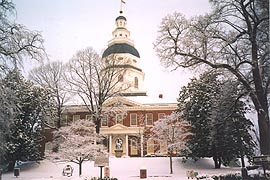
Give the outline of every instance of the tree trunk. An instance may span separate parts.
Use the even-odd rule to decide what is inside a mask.
[[[81,176],[82,172],[82,165],[83,161],[80,161],[79,164],[79,176]]]
[[[57,89],[57,105],[58,103],[57,108],[57,127],[58,129],[61,128],[61,119],[62,109],[62,105],[60,97],[58,87]]]
[[[252,24],[249,20],[246,15],[245,17],[247,22],[248,32],[250,36],[251,45],[252,65],[252,70],[253,80],[255,87],[255,91],[256,97],[252,99],[256,109],[258,117],[258,121],[260,133],[260,144],[261,154],[266,155],[270,155],[270,144],[269,113],[268,104],[266,91],[263,86],[263,78],[260,69],[258,54],[257,33],[257,24]]]
[[[259,130],[260,140],[260,146],[261,154],[264,155],[270,155],[270,139],[269,119],[263,114],[265,113],[259,112],[262,110],[258,110],[258,121],[260,132]]]
[[[261,78],[260,76],[259,67],[255,66],[253,69],[253,73],[255,88],[256,91],[255,94],[251,93],[250,95],[255,107],[256,111],[257,111],[258,123],[259,127],[260,145],[261,154],[266,155],[270,155],[270,130],[269,117],[268,108],[267,95],[264,90],[262,86]]]
[[[220,169],[221,165],[221,161],[220,157],[214,156],[213,158],[215,166],[215,169]]]
[[[170,174],[173,174],[173,170],[172,161],[172,152],[170,152]]]
[[[99,134],[100,132],[100,121],[98,120],[97,119],[95,124],[96,126],[96,133]]]
[[[99,134],[100,132],[101,118],[99,117],[95,117],[95,120],[94,120],[96,128],[96,133]]]
[[[58,129],[61,128],[61,111],[59,108],[58,108],[57,112],[58,110],[57,115],[57,127]]]
[[[8,172],[10,172],[14,170],[15,162],[16,161],[9,161],[8,168],[7,166]]]

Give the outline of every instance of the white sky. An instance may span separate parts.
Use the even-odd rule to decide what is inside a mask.
[[[107,47],[107,43],[112,37],[111,33],[115,28],[115,18],[119,16],[120,4],[120,0],[27,0],[12,0],[15,4],[17,12],[17,22],[23,24],[29,29],[40,31],[45,41],[45,47],[51,61],[68,61],[77,51],[85,48],[91,46],[101,55],[102,51]],[[153,43],[156,38],[159,25],[163,17],[174,12],[181,12],[187,17],[203,14],[210,11],[208,0],[125,0],[126,4],[123,5],[123,14],[127,19],[127,28],[131,33],[131,39],[134,40],[135,46],[140,53],[142,64],[142,68],[145,73],[145,86],[148,92],[148,95],[157,97],[159,93],[163,93],[164,98],[174,102],[177,97],[180,89],[182,85],[186,85],[192,75],[186,70],[178,70],[173,72],[160,66],[160,62],[153,49]]]

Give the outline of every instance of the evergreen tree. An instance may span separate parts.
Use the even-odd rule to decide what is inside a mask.
[[[11,123],[14,118],[15,113],[13,109],[15,108],[14,99],[14,97],[7,87],[0,81],[0,125],[0,166],[4,164],[6,164],[5,153],[6,155],[6,138],[10,132],[10,125],[13,123]]]
[[[254,151],[255,144],[250,133],[252,131],[253,125],[245,116],[246,109],[244,102],[240,101],[239,95],[236,84],[229,81],[222,80],[221,75],[216,72],[211,71],[201,75],[199,79],[195,79],[181,90],[179,100],[179,111],[183,111],[183,117],[191,123],[191,132],[193,135],[187,144],[188,149],[183,152],[186,157],[190,157],[196,160],[203,157],[213,157],[215,164],[215,168],[220,168],[221,164],[227,165],[232,160],[238,157],[251,156]],[[244,166],[243,161],[242,164]]]
[[[199,79],[194,78],[188,85],[183,87],[180,93],[178,101],[179,103],[179,111],[183,112],[183,118],[190,122],[191,126],[191,133],[193,134],[192,138],[188,142],[188,149],[193,153],[187,153],[190,151],[187,151],[184,153],[196,160],[202,157],[212,157],[210,144],[211,142],[209,138],[211,137],[211,129],[209,115],[210,117],[211,108],[214,98],[216,100],[219,89],[219,84],[216,80],[216,74],[207,73],[202,75]]]
[[[19,71],[16,69],[8,73],[3,83],[9,90],[13,95],[14,100],[13,113],[14,111],[13,119],[10,119],[10,132],[6,136],[6,145],[4,146],[6,149],[6,161],[9,162],[9,170],[12,170],[16,161],[19,160],[23,161],[34,160],[38,160],[42,158],[40,149],[43,138],[42,133],[42,123],[46,117],[45,110],[47,106],[48,98],[46,95],[46,91],[38,87],[33,86],[33,84],[25,80]]]
[[[215,161],[215,166],[220,168],[220,164],[228,165],[231,160],[241,157],[242,164],[243,168],[245,165],[244,160],[244,156],[251,157],[254,153],[254,148],[256,144],[251,135],[253,129],[253,125],[251,121],[244,116],[248,108],[246,106],[244,102],[240,100],[239,92],[238,88],[239,83],[228,80],[223,83],[221,87],[222,91],[221,90],[219,94],[219,98],[214,100],[212,107],[210,118],[212,128],[211,141],[213,158]]]

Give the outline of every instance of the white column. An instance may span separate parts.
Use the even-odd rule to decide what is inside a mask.
[[[129,148],[128,141],[128,135],[126,133],[126,156],[128,156],[128,146]]]
[[[112,156],[112,135],[109,135],[109,156]]]
[[[141,134],[141,157],[143,157],[143,134]]]

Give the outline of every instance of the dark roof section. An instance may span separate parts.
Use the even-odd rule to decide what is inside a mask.
[[[105,70],[109,68],[125,68],[123,69],[128,68],[134,69],[141,72],[142,72],[142,69],[136,67],[131,65],[125,64],[124,65],[120,65],[108,66],[105,68]]]
[[[118,16],[115,21],[120,20],[118,19],[122,19],[126,21],[127,19],[123,16]]]
[[[136,48],[128,44],[124,43],[116,43],[118,44],[114,44],[108,47],[103,53],[102,58],[104,58],[112,54],[123,53],[128,53],[133,55],[139,58],[140,58],[139,52],[138,52]]]
[[[129,92],[131,93],[128,92],[126,93],[121,93],[121,95],[126,96],[147,96],[146,92]]]

